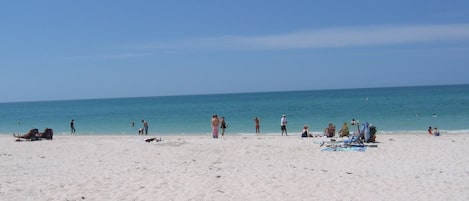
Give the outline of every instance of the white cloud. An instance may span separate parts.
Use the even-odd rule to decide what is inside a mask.
[[[178,49],[182,48],[187,49],[217,49],[221,48],[226,49],[272,49],[276,50],[287,49],[329,48],[365,46],[414,43],[437,42],[442,42],[462,40],[469,40],[469,24],[443,24],[441,25],[388,26],[362,26],[307,30],[287,33],[258,36],[228,36],[209,38],[205,38],[162,44],[150,47],[153,49]]]

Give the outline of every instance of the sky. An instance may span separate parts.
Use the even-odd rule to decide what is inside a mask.
[[[220,0],[157,1],[87,0],[77,1],[65,0],[21,1],[0,1],[0,102],[10,102],[156,96],[303,90],[312,90],[459,84],[469,84],[469,1],[457,0],[444,1],[424,0],[363,1],[309,0],[245,0],[228,1]]]

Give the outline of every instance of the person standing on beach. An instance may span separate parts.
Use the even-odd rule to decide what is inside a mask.
[[[254,118],[255,124],[256,135],[257,134],[261,133],[260,132],[260,119],[257,117]]]
[[[287,134],[287,129],[286,125],[287,127],[287,122],[286,115],[282,115],[281,121],[281,125],[282,137],[285,132],[285,136],[289,136]]]
[[[220,121],[217,115],[213,115],[211,120],[212,130],[212,134],[213,138],[218,138],[218,129]]]
[[[222,130],[222,134],[220,135],[224,136],[225,130],[227,127],[225,120],[224,116],[223,118],[222,116],[220,122],[220,127]]]
[[[71,135],[75,134],[76,132],[74,120],[73,118],[70,123],[71,133]]]
[[[141,120],[142,124],[143,122],[143,128],[146,136],[147,134],[148,136],[148,122],[145,120]]]

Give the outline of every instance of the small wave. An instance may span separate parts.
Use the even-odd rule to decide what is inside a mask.
[[[381,134],[426,134],[429,132],[426,130],[399,130],[397,131],[379,131],[376,133]],[[440,130],[440,133],[447,134],[469,134],[469,130]]]

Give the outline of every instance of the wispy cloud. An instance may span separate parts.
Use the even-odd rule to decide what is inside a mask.
[[[367,46],[398,44],[423,43],[428,42],[444,42],[464,40],[469,40],[469,24],[442,24],[440,25],[388,26],[368,26],[342,27],[323,29],[318,29],[308,30],[278,34],[255,36],[227,36],[208,38],[203,38],[159,44],[145,47],[147,48],[156,49],[221,49],[271,49],[275,50],[290,49],[329,48]]]
[[[134,58],[150,56],[152,54],[148,53],[121,53],[119,54],[113,54],[103,55],[99,56],[99,58],[106,59],[121,59]]]
[[[83,60],[108,59],[128,59],[144,57],[150,56],[153,54],[149,53],[117,53],[115,54],[107,54],[97,55],[77,56],[73,56],[64,58],[62,59],[69,60]]]

